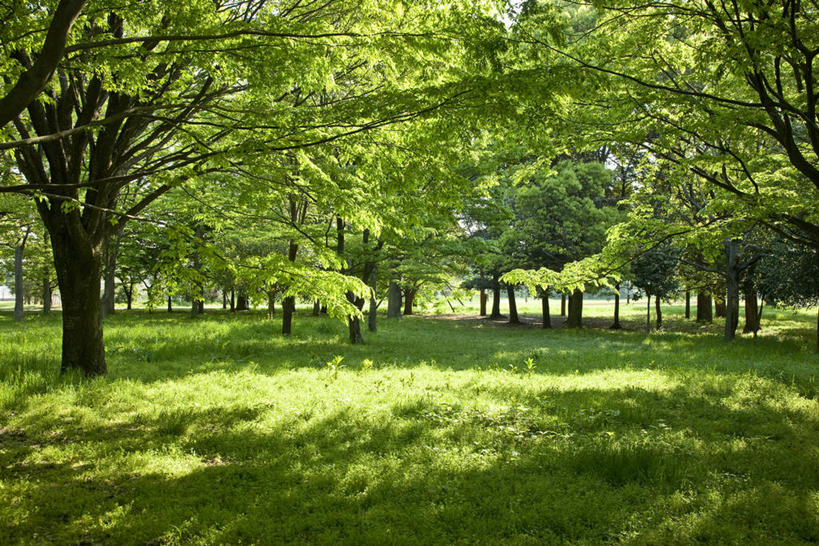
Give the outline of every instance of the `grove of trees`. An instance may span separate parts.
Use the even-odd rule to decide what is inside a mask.
[[[543,301],[543,327],[550,326],[549,294],[567,296],[569,326],[582,326],[583,292],[635,286],[656,302],[656,326],[661,327],[660,300],[684,293],[697,295],[697,320],[711,321],[711,299],[725,303],[725,339],[736,336],[741,295],[746,301],[746,331],[757,333],[764,303],[815,306],[819,297],[819,83],[819,6],[814,2],[613,1],[563,2],[558,0],[421,2],[394,0],[192,0],[185,3],[41,0],[4,4],[0,41],[0,260],[14,278],[16,318],[22,320],[26,293],[50,310],[53,289],[58,289],[62,311],[62,371],[78,369],[90,376],[107,373],[102,320],[120,300],[129,308],[141,293],[149,310],[173,309],[175,296],[193,302],[191,312],[203,313],[206,299],[238,311],[255,303],[283,316],[282,335],[298,327],[294,305],[301,300],[347,323],[352,344],[365,341],[361,320],[375,331],[375,311],[383,301],[392,317],[413,313],[413,306],[437,290],[458,297],[459,283],[494,293],[492,315],[499,316],[500,292],[507,290],[511,322],[516,321],[515,286],[524,284]]]

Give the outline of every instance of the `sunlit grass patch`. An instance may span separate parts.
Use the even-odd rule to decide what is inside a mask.
[[[106,323],[110,376],[93,380],[56,375],[59,323],[53,319],[28,318],[24,327],[0,321],[0,355],[12,356],[23,327],[29,344],[19,352],[32,360],[8,358],[0,366],[0,543],[289,543],[433,543],[478,542],[794,543],[815,541],[819,535],[819,404],[814,386],[819,360],[784,326],[773,337],[743,338],[728,346],[714,333],[670,329],[660,333],[513,329],[426,319],[383,320],[364,346],[348,346],[342,324],[298,314],[292,338],[276,335],[278,324],[256,315],[207,314],[202,317],[118,313]]]

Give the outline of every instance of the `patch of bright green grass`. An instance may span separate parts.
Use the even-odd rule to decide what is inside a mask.
[[[290,339],[276,334],[281,324],[258,315],[117,313],[105,323],[110,376],[92,380],[59,375],[59,317],[29,317],[22,326],[0,315],[0,544],[63,543],[204,544],[225,543],[580,543],[806,543],[819,541],[819,407],[811,315],[777,311],[756,340],[743,335],[732,344],[721,342],[718,325],[702,327],[682,321],[679,307],[667,310],[667,331],[642,333],[640,307],[625,311],[627,331],[506,328],[479,323],[417,318],[379,322],[378,334],[367,334],[365,346],[348,346],[345,327],[328,319],[298,315]],[[586,314],[608,314],[608,308],[590,306]]]

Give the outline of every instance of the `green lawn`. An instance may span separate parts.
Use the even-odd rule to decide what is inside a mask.
[[[30,315],[21,327],[5,311],[0,320],[0,544],[75,543],[137,544],[304,543],[394,544],[509,543],[806,543],[819,541],[819,397],[816,389],[815,314],[767,310],[760,337],[740,336],[732,345],[721,341],[719,324],[703,327],[681,320],[679,307],[667,308],[667,330],[646,335],[641,329],[641,305],[625,308],[627,331],[512,328],[481,323],[416,317],[380,322],[378,334],[365,333],[367,346],[348,346],[344,326],[329,319],[297,315],[291,339],[276,334],[281,325],[258,314],[208,313],[200,319],[185,313],[118,313],[105,323],[110,376],[90,381],[58,376],[60,318]],[[608,316],[609,306],[589,301],[586,316]]]

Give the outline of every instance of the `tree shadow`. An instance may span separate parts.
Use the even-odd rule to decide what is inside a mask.
[[[661,391],[633,387],[621,389],[485,388],[473,404],[466,385],[456,405],[444,403],[429,393],[415,395],[376,411],[348,405],[320,414],[308,409],[285,413],[273,404],[169,409],[153,415],[131,415],[114,424],[92,426],[55,420],[58,435],[0,429],[0,460],[14,503],[5,507],[5,542],[172,543],[304,542],[373,544],[400,543],[511,542],[515,543],[636,541],[641,542],[793,542],[817,540],[819,531],[814,502],[819,480],[815,459],[819,422],[816,412],[789,410],[764,397],[759,403],[737,408],[729,402],[741,389],[728,387],[721,396],[704,396],[680,386]]]

